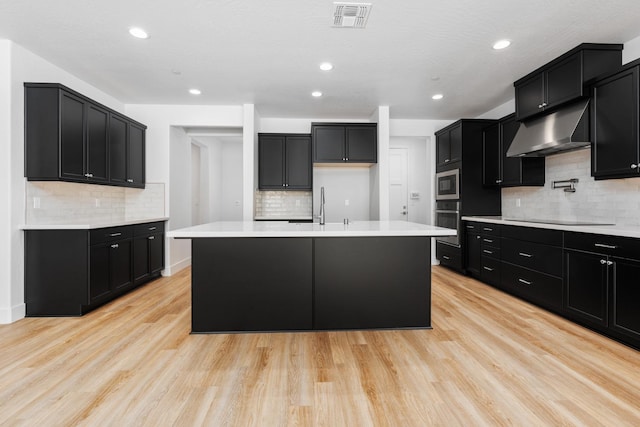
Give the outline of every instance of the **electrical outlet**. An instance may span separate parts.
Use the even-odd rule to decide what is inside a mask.
[[[40,197],[34,197],[33,200],[33,208],[36,209],[40,209],[41,205],[41,201]]]
[[[349,199],[345,199],[345,206],[349,206],[350,202],[349,203]]]
[[[94,201],[95,199],[95,207],[98,208],[101,206],[101,203],[99,198],[95,198]]]
[[[522,199],[518,198],[516,200],[516,207],[521,207],[521,200]]]

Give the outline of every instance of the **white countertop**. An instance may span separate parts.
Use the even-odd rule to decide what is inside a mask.
[[[192,227],[169,231],[166,236],[176,238],[207,238],[240,237],[351,237],[374,236],[449,236],[457,234],[455,230],[428,225],[401,221],[354,221],[347,225],[340,223],[329,223],[322,225],[315,223],[291,223],[280,221],[245,221],[243,222],[215,222]]]
[[[462,216],[462,220],[506,225],[521,226],[535,228],[549,229],[565,231],[597,234],[617,236],[640,238],[640,227],[633,226],[613,225],[573,225],[531,222],[524,220],[506,219],[500,216]]]
[[[25,224],[20,226],[21,229],[26,230],[57,230],[80,229],[94,229],[111,227],[131,225],[146,223],[150,222],[165,221],[169,220],[169,217],[158,217],[154,218],[148,218],[132,220],[112,221],[90,221],[92,220],[85,221],[76,219],[68,223],[46,224]]]

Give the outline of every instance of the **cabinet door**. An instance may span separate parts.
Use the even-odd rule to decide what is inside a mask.
[[[99,182],[108,182],[109,145],[108,135],[109,129],[109,113],[105,110],[93,105],[89,104],[87,110],[87,140],[86,144],[87,154],[87,172],[90,181]]]
[[[346,137],[346,159],[350,162],[354,162],[375,163],[377,160],[377,129],[375,126],[359,127],[350,127],[345,127]]]
[[[569,314],[591,324],[602,326],[607,326],[607,289],[608,291],[606,257],[598,254],[569,250],[565,250],[565,267],[566,271],[565,284],[565,308]]]
[[[345,131],[343,126],[313,126],[313,151],[314,156],[313,161],[322,163],[341,162],[345,161],[346,157],[345,148]]]
[[[447,131],[436,136],[436,150],[437,166],[443,166],[451,161],[450,148],[450,133]]]
[[[102,296],[107,295],[110,291],[110,277],[109,258],[110,246],[107,244],[90,246],[90,259],[89,263],[90,267],[89,282],[89,303]]]
[[[123,288],[132,284],[132,239],[127,240],[122,240],[109,244],[109,258],[111,278],[111,289]]]
[[[639,158],[638,119],[639,121],[638,66],[593,84],[591,108],[592,166],[592,176],[597,177],[624,177],[637,176],[639,170],[637,167]]]
[[[133,238],[133,276],[134,284],[140,283],[146,280],[150,274],[149,249],[148,236],[141,236]]]
[[[522,158],[507,157],[507,152],[520,126],[520,123],[516,121],[515,117],[510,119],[506,120],[501,123],[502,161],[502,180],[503,185],[518,185],[522,183],[521,166],[522,162]]]
[[[466,243],[466,268],[467,272],[471,273],[475,277],[480,277],[482,269],[482,243],[480,234],[468,233]]]
[[[145,184],[145,129],[134,124],[130,124],[128,129],[129,133],[128,145],[127,150],[128,154],[127,167],[127,181],[129,185],[133,187],[144,188]]]
[[[151,274],[159,273],[164,267],[164,234],[159,233],[147,237],[149,254],[149,269]]]
[[[544,100],[544,77],[542,72],[515,86],[516,119],[520,121],[530,116],[537,114],[542,111],[542,104]]]
[[[81,181],[86,181],[85,170],[85,115],[86,113],[85,104],[83,100],[65,92],[60,92],[60,177]]]
[[[265,136],[259,136],[259,189],[277,189],[281,190],[285,188],[285,135],[273,135]]]
[[[640,340],[640,284],[638,280],[640,276],[640,262],[616,258],[610,258],[613,262],[610,267],[612,282],[612,305],[610,325],[612,329],[632,337],[637,340]]]
[[[461,161],[462,157],[462,125],[458,125],[449,131],[450,135],[449,143],[450,143],[449,151],[451,163]]]
[[[483,185],[488,186],[499,186],[502,182],[500,170],[500,159],[502,155],[500,147],[500,125],[497,123],[486,128],[483,132]]]
[[[312,170],[311,147],[311,137],[298,137],[290,136],[286,138],[286,160],[285,162],[286,166],[285,171],[286,175],[285,180],[287,189],[312,189]]]
[[[109,178],[111,183],[120,184],[126,184],[127,180],[127,144],[128,122],[118,116],[111,114],[109,122]]]
[[[582,72],[582,53],[577,53],[550,68],[545,73],[545,83],[546,89],[545,104],[545,109],[551,108],[579,97],[583,95]]]

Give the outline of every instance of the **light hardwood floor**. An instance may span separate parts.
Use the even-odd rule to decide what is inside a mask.
[[[27,318],[10,325],[0,325],[0,425],[51,426],[89,425],[94,426],[195,426],[370,426],[478,426],[513,425],[640,426],[640,353],[466,277],[433,267],[433,330],[367,331],[215,335],[190,335],[189,269],[169,278],[160,279],[81,318]]]

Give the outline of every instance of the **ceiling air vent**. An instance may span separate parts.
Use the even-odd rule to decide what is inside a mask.
[[[333,2],[333,27],[350,28],[365,28],[372,5],[371,3]]]

